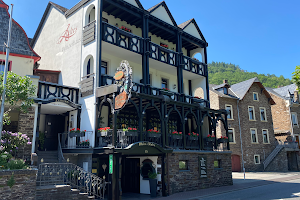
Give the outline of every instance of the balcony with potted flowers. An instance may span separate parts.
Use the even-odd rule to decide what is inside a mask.
[[[59,133],[59,142],[62,149],[88,149],[92,148],[92,144],[90,142],[93,138],[93,132],[91,131],[81,130],[78,128],[72,128],[74,129],[70,129],[69,132],[65,133]]]
[[[194,132],[190,132],[192,133],[188,133],[188,135],[186,137],[186,142],[187,140],[186,144],[187,142],[186,147],[189,149],[198,149],[200,144],[199,141],[199,134]]]

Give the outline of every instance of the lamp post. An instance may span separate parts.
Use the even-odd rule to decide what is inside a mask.
[[[7,75],[9,60],[8,61],[10,50],[11,34],[12,20],[13,8],[13,4],[11,4],[11,9],[9,25],[8,37],[7,46],[5,43],[6,49],[6,55],[4,72],[3,83],[3,88],[2,99],[1,106],[0,123],[0,140],[2,136],[3,123],[4,105],[5,99],[6,85],[7,79]]]

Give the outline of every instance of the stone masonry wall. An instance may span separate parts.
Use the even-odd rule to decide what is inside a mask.
[[[33,137],[34,119],[35,113],[33,108],[31,108],[28,113],[20,113],[19,118],[18,127],[18,131],[30,137],[30,141],[32,142]],[[18,157],[28,160],[32,159],[31,158],[31,153],[32,145],[26,145],[23,151],[22,150],[18,151]]]
[[[36,178],[37,170],[10,170],[12,171],[6,170],[8,171],[0,171],[0,199],[3,200],[11,200],[15,199],[22,200],[33,200],[35,199],[36,187]],[[12,187],[8,186],[6,182],[11,179],[12,175],[15,182]]]
[[[167,179],[169,195],[176,193],[185,191],[189,191],[207,188],[211,187],[215,187],[229,185],[233,184],[232,180],[231,163],[231,152],[178,152],[180,151],[168,154],[167,159],[168,166],[167,175]],[[206,155],[207,157],[207,178],[200,178],[199,161],[199,156]],[[185,160],[188,164],[188,170],[179,170],[179,160]],[[214,160],[221,160],[221,168],[214,168]]]
[[[286,100],[283,99],[274,94],[270,93],[271,97],[272,97],[276,104],[271,106],[272,112],[273,124],[275,132],[276,131],[280,131],[284,132],[288,131],[291,132],[291,122],[290,117],[289,108],[286,104]]]
[[[287,172],[288,170],[288,164],[287,153],[285,149],[283,148],[277,155],[273,160],[267,167],[265,170],[266,171],[283,172]]]

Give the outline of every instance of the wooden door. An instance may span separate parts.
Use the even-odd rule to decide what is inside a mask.
[[[123,193],[129,192],[132,193],[140,193],[140,159],[138,158],[125,158],[123,163],[122,176],[122,189]]]
[[[232,167],[232,171],[235,172],[240,172],[241,170],[240,156],[238,155],[234,155],[234,153],[231,157]]]
[[[53,150],[56,151],[58,148],[58,133],[60,133],[64,132],[65,118],[65,116],[57,115],[46,115],[45,126],[45,145],[44,143],[45,150],[49,151]]]

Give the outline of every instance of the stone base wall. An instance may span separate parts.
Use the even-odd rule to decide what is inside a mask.
[[[12,171],[6,170],[8,171],[0,171],[0,199],[3,200],[11,200],[16,199],[33,200],[35,199],[36,187],[36,182],[37,170],[10,170]],[[11,182],[15,184],[7,184]],[[12,180],[12,176],[13,174],[13,178]],[[15,181],[10,181],[13,180]]]
[[[276,172],[287,172],[288,170],[288,164],[287,153],[284,148],[283,148],[271,162],[267,167],[265,170],[265,171]]]
[[[189,191],[207,188],[212,187],[216,187],[228,185],[233,185],[232,179],[231,160],[231,152],[196,152],[177,151],[167,155],[166,159],[168,164],[167,177],[168,188],[169,195],[180,192]],[[206,156],[207,174],[207,178],[200,178],[201,173],[199,160],[202,156]],[[188,170],[179,170],[179,160],[187,161],[188,165]],[[214,168],[214,161],[220,160],[220,168]]]
[[[33,138],[34,118],[35,114],[34,108],[32,108],[27,112],[29,113],[21,113],[19,114],[18,131],[30,137],[30,141],[32,142]],[[19,152],[18,150],[18,157],[24,159],[25,159],[28,161],[30,161],[31,157],[31,153],[32,145],[26,145],[24,149],[22,148],[21,147]]]

